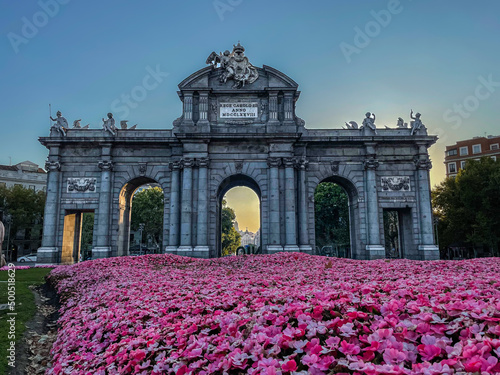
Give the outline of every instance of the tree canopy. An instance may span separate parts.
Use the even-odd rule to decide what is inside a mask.
[[[440,246],[443,249],[455,243],[467,243],[471,245],[486,245],[493,254],[497,254],[500,237],[500,162],[484,156],[479,160],[469,160],[455,178],[449,177],[433,189],[432,196],[434,213],[438,220],[438,230]]]
[[[337,244],[350,244],[349,225],[349,217],[348,198],[347,194],[342,187],[335,183],[329,182],[324,182],[319,184],[316,189],[314,197],[315,207],[315,222],[316,244],[319,247],[327,246]]]
[[[32,228],[34,224],[42,224],[45,204],[46,194],[42,191],[37,191],[18,185],[8,188],[4,186],[0,186],[0,211],[10,215],[12,222],[11,220],[10,230],[11,236],[15,236],[18,231],[24,229]]]
[[[157,245],[161,245],[162,241],[163,216],[164,214],[164,195],[163,190],[159,187],[149,187],[135,194],[132,201],[131,230],[138,230],[141,223],[145,223],[143,234],[143,241],[149,238]]]
[[[222,216],[221,221],[221,232],[222,254],[224,256],[226,255],[235,254],[237,249],[241,243],[241,236],[234,227],[236,216],[234,210],[231,208],[226,206],[226,202],[227,201],[223,200]]]

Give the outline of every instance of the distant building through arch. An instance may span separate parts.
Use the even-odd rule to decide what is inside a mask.
[[[368,113],[361,128],[351,121],[347,129],[309,129],[295,111],[300,94],[297,83],[280,71],[265,65],[261,69],[250,64],[239,43],[229,57],[212,54],[208,66],[192,74],[179,84],[179,97],[183,104],[182,116],[173,121],[173,129],[117,129],[113,132],[101,129],[69,128],[64,136],[53,129],[49,137],[41,137],[39,141],[49,149],[47,197],[42,248],[38,251],[39,263],[63,262],[62,249],[65,216],[88,211],[95,212],[93,258],[119,256],[128,254],[126,229],[127,205],[134,185],[150,182],[159,183],[165,195],[163,238],[162,251],[187,256],[209,258],[220,256],[220,213],[222,196],[232,186],[246,186],[254,190],[260,198],[261,216],[260,238],[263,254],[289,250],[315,254],[314,215],[314,191],[321,181],[333,181],[341,185],[349,195],[351,215],[352,257],[359,259],[385,258],[384,209],[400,212],[401,231],[407,234],[402,254],[409,259],[438,259],[440,254],[434,242],[429,176],[430,162],[427,149],[438,140],[436,136],[429,136],[421,123],[414,127],[376,128],[373,117]]]

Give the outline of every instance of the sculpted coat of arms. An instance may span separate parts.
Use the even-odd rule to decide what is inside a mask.
[[[221,71],[219,79],[221,83],[226,83],[230,78],[235,82],[232,88],[241,88],[256,81],[259,75],[257,69],[252,65],[244,54],[245,48],[238,42],[238,45],[233,45],[233,49],[232,53],[227,50],[223,53],[221,51],[218,55],[214,50],[207,59],[206,63],[214,66],[216,68],[218,64]]]

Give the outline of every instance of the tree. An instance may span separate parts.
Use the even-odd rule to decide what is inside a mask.
[[[221,221],[221,233],[222,253],[223,257],[225,255],[235,254],[237,249],[241,244],[241,236],[234,227],[234,224],[236,216],[234,210],[231,208],[226,206],[226,202],[227,201],[223,200],[222,216]]]
[[[479,160],[471,160],[467,161],[465,168],[461,170],[455,178],[449,177],[432,191],[433,209],[439,221],[438,228],[440,244],[443,249],[456,242],[463,242],[475,245],[486,245],[493,254],[497,254],[500,237],[500,161],[495,161],[488,157],[484,157]]]
[[[145,224],[143,234],[157,245],[161,244],[162,240],[163,217],[164,211],[164,195],[163,190],[159,187],[149,187],[135,194],[132,201],[131,230],[138,230],[140,222]]]
[[[315,224],[316,242],[317,246],[321,247],[334,244],[350,244],[349,225],[349,219],[348,196],[342,187],[335,183],[327,182],[319,184],[316,189],[314,197],[315,205]]]
[[[39,191],[36,192],[32,189],[17,185],[10,188],[2,187],[0,189],[0,207],[3,204],[4,211],[11,215],[12,219],[11,228],[11,233],[15,234],[22,229],[31,228],[33,224],[41,224],[43,220],[43,216],[46,196],[44,191]]]
[[[83,212],[82,223],[81,247],[82,259],[85,260],[87,256],[91,256],[91,252],[93,241],[93,234],[95,214],[92,212]]]
[[[10,226],[7,225],[10,235],[6,234],[7,237],[14,239],[19,235],[25,241],[33,241],[37,242],[36,247],[40,247],[40,234],[43,224],[43,218],[46,195],[44,191],[36,191],[32,189],[26,188],[20,185],[17,185],[6,189],[5,185],[0,187],[0,210],[5,214],[9,214],[11,218]]]

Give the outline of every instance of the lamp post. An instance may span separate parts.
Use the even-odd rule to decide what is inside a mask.
[[[142,255],[142,243],[143,235],[143,231],[145,227],[145,223],[140,223],[139,226],[140,236],[139,253],[140,254]]]
[[[436,245],[439,247],[438,227],[439,222],[439,218],[435,215],[433,215],[433,221],[435,229],[435,237]]]
[[[10,261],[13,261],[12,256],[13,256],[13,252],[14,251],[10,250],[10,240],[11,238],[10,233],[11,229],[12,217],[10,214],[6,214],[4,217],[4,222],[7,224],[8,228],[6,231],[7,242],[6,253],[6,258],[10,255]]]

